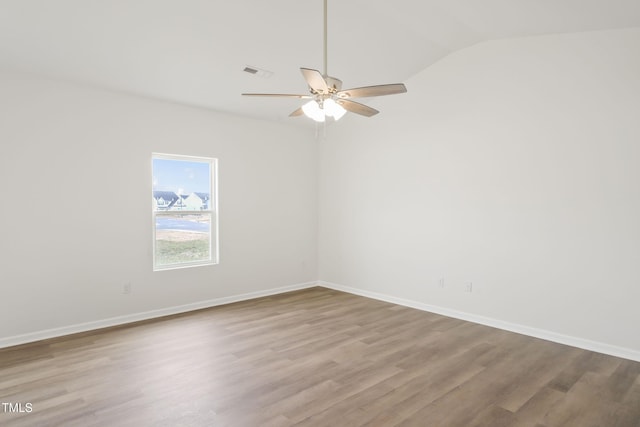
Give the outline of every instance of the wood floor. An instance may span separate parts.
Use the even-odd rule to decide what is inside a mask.
[[[321,288],[312,289],[223,306],[154,321],[46,341],[0,350],[0,402],[32,404],[31,413],[4,413],[0,405],[0,425],[5,426],[280,426],[517,426],[640,427],[640,363],[586,351],[404,307]]]

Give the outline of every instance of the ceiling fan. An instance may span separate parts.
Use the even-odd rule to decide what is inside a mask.
[[[337,121],[348,111],[364,116],[370,117],[380,112],[378,110],[352,100],[354,98],[371,97],[403,93],[407,91],[403,83],[377,85],[342,90],[342,81],[334,77],[329,76],[327,72],[327,0],[324,0],[324,38],[323,42],[324,52],[323,74],[318,70],[307,68],[300,68],[302,74],[308,85],[310,95],[288,94],[243,93],[242,96],[275,97],[310,99],[306,104],[292,112],[289,117],[305,115],[318,122],[324,122],[326,117],[332,117]]]

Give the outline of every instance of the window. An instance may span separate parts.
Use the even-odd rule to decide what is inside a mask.
[[[152,157],[153,201],[153,263],[154,271],[177,268],[218,264],[217,211],[217,159],[153,153]]]

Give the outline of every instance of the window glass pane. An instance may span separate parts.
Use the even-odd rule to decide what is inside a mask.
[[[154,158],[153,163],[153,188],[154,210],[158,212],[163,211],[199,210],[211,210],[211,162]]]
[[[175,268],[214,264],[218,263],[217,218],[217,197],[215,193],[216,183],[216,159],[210,158],[154,153],[152,157],[152,184],[154,249],[153,262],[155,271]]]
[[[212,216],[209,212],[200,214],[157,214],[155,225],[155,267],[161,267],[184,263],[205,262],[212,260],[211,246],[211,230]]]

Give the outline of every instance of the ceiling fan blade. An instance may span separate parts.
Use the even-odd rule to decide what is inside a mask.
[[[370,117],[380,112],[379,111],[363,104],[357,102],[344,99],[340,99],[336,101],[336,102],[348,111],[361,115],[368,117]]]
[[[322,74],[317,70],[304,68],[300,68],[301,71],[307,83],[312,90],[317,93],[325,94],[329,92],[327,84]]]
[[[310,95],[288,94],[278,94],[256,93],[242,93],[242,96],[266,97],[282,97],[287,98],[308,99],[313,97]]]
[[[337,96],[342,99],[366,97],[371,97],[389,95],[408,92],[404,84],[400,83],[398,84],[389,84],[372,86],[355,88],[338,91]]]
[[[303,115],[304,113],[302,109],[302,107],[301,107],[297,109],[290,114],[289,117],[295,117]]]

